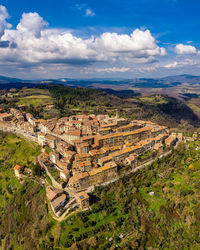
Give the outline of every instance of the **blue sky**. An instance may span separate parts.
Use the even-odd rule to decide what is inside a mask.
[[[200,13],[200,1],[194,0],[122,0],[81,1],[75,0],[28,0],[20,0],[16,1],[10,0],[1,0],[0,5],[0,74],[25,78],[30,78],[75,77],[79,78],[102,77],[108,78],[113,77],[129,78],[140,77],[156,77],[186,73],[199,74],[200,62],[199,41]]]

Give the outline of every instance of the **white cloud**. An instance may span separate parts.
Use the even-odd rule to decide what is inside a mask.
[[[75,8],[80,11],[84,12],[84,15],[87,16],[95,16],[95,12],[91,10],[91,9],[87,7],[87,5],[83,3],[84,4],[75,4]]]
[[[164,68],[171,69],[180,67],[180,64],[176,61],[173,62],[168,64],[167,64],[163,66]]]
[[[116,33],[104,33],[98,37],[94,38],[93,36],[87,39],[80,38],[74,35],[68,30],[64,30],[45,28],[48,24],[36,13],[24,13],[16,29],[5,29],[2,39],[16,45],[5,49],[1,48],[0,49],[1,56],[0,61],[24,63],[42,63],[63,64],[74,65],[78,64],[81,65],[104,61],[111,62],[123,61],[139,63],[147,63],[153,61],[155,56],[162,56],[166,54],[165,49],[158,46],[154,38],[148,30],[143,31],[139,29],[134,30],[131,35],[124,34],[120,35]]]
[[[174,69],[183,67],[188,66],[192,66],[196,65],[200,63],[198,59],[195,60],[195,59],[186,58],[185,60],[177,61],[176,61],[163,65],[163,68],[170,69]]]
[[[194,46],[181,44],[177,44],[174,49],[175,53],[180,54],[196,54],[197,52],[196,48]]]
[[[96,37],[92,36],[86,39],[81,38],[80,36],[74,35],[72,31],[64,29],[47,28],[48,23],[37,13],[24,13],[16,29],[11,29],[11,26],[4,21],[9,17],[5,7],[1,7],[0,12],[0,20],[4,20],[2,36],[0,39],[0,64],[10,67],[12,66],[22,71],[26,68],[26,70],[33,69],[33,71],[39,70],[45,73],[52,70],[59,71],[80,66],[79,69],[89,67],[95,63],[102,64],[98,66],[97,72],[126,72],[130,71],[129,66],[123,66],[123,65],[152,63],[157,60],[157,57],[166,55],[166,51],[165,48],[159,46],[149,30],[145,30],[135,29],[130,35],[126,34],[119,34],[116,32],[106,32]],[[103,63],[109,63],[110,66],[115,62],[115,67],[109,66],[111,67],[101,68]],[[119,62],[121,66],[119,68]]]
[[[155,39],[151,34],[149,30],[147,30],[143,31],[139,29],[135,29],[131,35],[124,34],[110,33],[107,32],[102,34],[101,36],[96,39],[96,43],[97,47],[106,52],[106,54],[112,56],[122,58],[125,60],[132,58],[136,58],[138,62],[143,59],[151,58],[151,61],[155,55],[157,55],[162,56],[166,54],[166,52],[164,48],[160,48],[156,43]]]
[[[123,67],[121,68],[114,67],[110,68],[100,68],[95,70],[98,72],[109,72],[107,73],[112,72],[125,72],[130,71],[130,68]]]
[[[9,17],[7,10],[4,6],[0,5],[0,38],[3,36],[5,29],[8,29],[12,27],[13,26],[6,21]]]
[[[146,72],[150,72],[155,71],[160,67],[157,65],[153,65],[155,66],[145,67],[144,67],[137,69],[140,73]]]
[[[95,14],[91,9],[87,8],[85,14],[87,16],[94,16]]]
[[[80,10],[84,9],[86,5],[84,4],[76,4],[75,7],[76,9],[80,11]]]
[[[164,48],[159,48],[156,43],[149,30],[143,31],[139,29],[137,29],[133,31],[133,32],[130,36],[125,34],[123,35],[119,35],[116,33],[108,33],[108,32],[101,35],[101,37],[97,39],[97,42],[101,45],[107,50],[109,51],[122,53],[125,52],[129,52],[127,53],[134,52],[136,56],[138,53],[138,56],[143,54],[154,55],[160,54],[161,55],[165,55],[165,52],[166,53]]]
[[[24,33],[30,33],[34,35],[35,37],[39,38],[41,35],[41,31],[43,28],[44,27],[48,25],[48,23],[42,19],[43,18],[39,16],[38,13],[34,12],[35,13],[23,13],[22,17],[19,24],[17,26],[17,30]]]

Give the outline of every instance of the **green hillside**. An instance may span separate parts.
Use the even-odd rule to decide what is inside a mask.
[[[1,135],[1,142],[0,146],[1,152],[0,186],[1,212],[0,223],[1,249],[8,249],[97,249],[143,249],[200,249],[199,239],[200,199],[200,151],[195,149],[200,145],[199,141],[179,145],[177,149],[170,155],[158,160],[150,166],[121,179],[114,183],[104,187],[98,187],[90,196],[91,210],[72,215],[61,222],[56,221],[52,219],[46,205],[44,188],[35,180],[27,180],[21,185],[14,176],[13,165],[17,163],[32,166],[33,157],[39,153],[39,147],[13,135]]]

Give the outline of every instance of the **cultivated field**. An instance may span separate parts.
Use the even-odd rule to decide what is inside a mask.
[[[19,93],[19,100],[18,104],[31,105],[32,105],[35,107],[41,106],[42,105],[53,104],[53,99],[50,94],[48,89],[41,89],[35,88],[32,88],[28,89],[22,89]]]

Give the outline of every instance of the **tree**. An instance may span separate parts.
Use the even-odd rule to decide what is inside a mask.
[[[33,175],[36,176],[40,176],[41,174],[41,169],[39,165],[34,165],[33,168]]]

